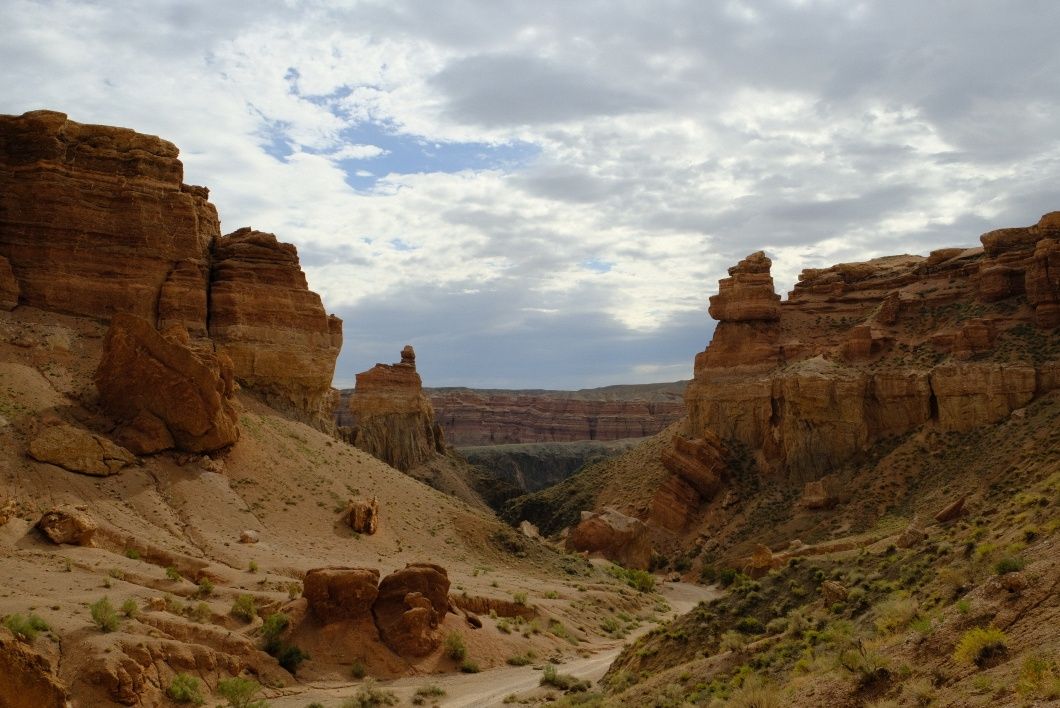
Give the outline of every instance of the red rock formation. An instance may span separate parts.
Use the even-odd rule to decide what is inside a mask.
[[[647,569],[651,563],[652,550],[646,525],[640,520],[626,515],[612,508],[605,508],[596,513],[582,512],[582,521],[572,529],[567,538],[566,545],[568,549],[603,555],[606,558],[629,568]]]
[[[711,299],[710,313],[720,319],[712,343],[696,357],[695,376],[686,393],[692,438],[710,433],[760,452],[767,464],[810,480],[851,459],[882,438],[907,433],[934,419],[943,431],[965,431],[1003,419],[1042,392],[1057,387],[1053,364],[1034,352],[1048,351],[1048,345],[1026,344],[1028,337],[1050,337],[1027,333],[1026,326],[1052,327],[1057,298],[1056,238],[1060,235],[1060,213],[1053,213],[1029,228],[996,230],[982,236],[983,249],[942,249],[927,257],[897,256],[804,271],[787,302],[776,303],[768,275],[769,261],[758,252],[739,264],[719,283],[719,294]],[[1026,292],[1027,307],[1017,299]],[[672,465],[676,450],[666,453]]]
[[[341,320],[327,316],[317,295],[309,291],[292,245],[278,243],[273,236],[243,229],[221,239],[218,216],[205,188],[182,184],[183,169],[174,144],[126,129],[75,123],[59,112],[37,111],[18,116],[0,116],[0,309],[10,309],[17,304],[106,320],[119,313],[137,315],[160,329],[180,324],[195,340],[209,335],[235,363],[235,374],[246,386],[264,393],[267,399],[319,421],[330,417],[330,384],[341,340]]]
[[[165,140],[126,129],[75,123],[59,112],[36,111],[19,116],[0,116],[0,256],[7,257],[21,290],[21,303],[42,309],[106,319],[118,312],[132,313],[156,323],[160,316],[160,295],[164,285],[178,269],[182,280],[197,272],[194,288],[205,295],[210,243],[219,235],[218,218],[205,189],[184,185],[177,147]],[[169,313],[195,334],[206,333],[205,297]]]
[[[422,389],[422,383],[415,367],[415,354],[411,346],[406,346],[401,353],[401,362],[391,365],[377,364],[372,369],[356,374],[356,387],[347,401],[352,425],[351,439],[354,445],[402,471],[407,471],[444,452],[445,440],[440,428],[435,422],[433,409]]]
[[[448,594],[450,584],[446,570],[438,565],[423,563],[414,563],[383,578],[372,611],[383,641],[398,654],[404,656],[423,656],[436,649],[441,640],[437,629],[449,609]]]
[[[214,243],[209,300],[209,333],[219,350],[232,358],[237,378],[248,386],[265,394],[271,402],[322,417],[330,417],[330,410],[326,410],[335,363],[342,341],[341,320],[327,315],[317,294],[309,290],[294,245],[278,242],[274,235],[243,228],[219,239]]]
[[[692,440],[677,435],[672,441],[672,447],[663,450],[661,459],[664,467],[685,481],[704,499],[711,499],[721,486],[726,466],[724,457],[726,453],[720,440],[714,435],[706,431],[707,435],[704,439]]]
[[[525,443],[570,442],[586,440],[609,441],[653,435],[680,418],[685,412],[682,393],[687,381],[667,384],[616,386],[576,391],[518,390],[490,390],[459,388],[425,389],[448,443],[458,447]],[[336,421],[341,426],[350,426],[350,421],[346,406],[340,406]],[[351,392],[343,390],[342,395],[347,398]]]
[[[165,337],[144,319],[126,314],[119,314],[114,317],[104,340],[101,360],[95,375],[101,407],[124,424],[117,436],[118,441],[138,454],[147,454],[173,447],[192,452],[212,451],[233,444],[239,437],[238,417],[229,400],[233,394],[231,365],[226,356],[192,350],[186,345],[187,334],[179,328]]]
[[[30,646],[19,640],[5,627],[0,626],[0,674],[3,678],[0,682],[0,706],[7,708],[62,708],[68,705],[68,693],[65,687],[55,674],[55,671],[47,659]]]
[[[359,619],[368,615],[378,595],[379,572],[375,569],[359,568],[328,567],[308,570],[303,582],[303,595],[308,602],[309,608],[318,620],[325,623],[349,619]]]
[[[350,501],[344,515],[347,525],[357,533],[373,534],[377,531],[379,516],[379,505],[376,496],[370,500],[358,499]]]

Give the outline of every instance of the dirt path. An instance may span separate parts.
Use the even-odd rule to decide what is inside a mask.
[[[447,708],[474,708],[501,705],[505,696],[530,691],[538,687],[541,673],[531,666],[495,669],[476,674],[450,674],[397,679],[378,683],[379,687],[394,692],[404,703],[412,698],[416,689],[429,684],[439,686],[448,694],[437,703]],[[604,675],[611,664],[626,645],[651,629],[651,625],[644,625],[635,631],[624,641],[602,646],[601,651],[587,658],[571,660],[559,667],[561,673],[596,682]],[[663,583],[659,589],[673,610],[670,616],[687,613],[701,601],[712,599],[721,595],[718,589],[685,583]],[[341,705],[342,700],[352,695],[357,689],[358,684],[315,689],[295,695],[270,700],[270,704],[276,708],[302,708],[310,701],[318,701],[329,707]]]

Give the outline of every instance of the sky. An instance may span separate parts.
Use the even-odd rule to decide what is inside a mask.
[[[425,385],[565,389],[690,378],[694,354],[709,342],[714,326],[705,309],[727,267],[759,248],[773,257],[778,293],[789,290],[803,268],[979,242],[978,235],[996,227],[1026,225],[1060,206],[1060,2],[1044,1],[668,0],[494,0],[305,2],[266,0],[150,0],[140,3],[0,0],[0,114],[45,108],[66,112],[75,121],[125,126],[169,139],[180,147],[187,183],[209,186],[225,233],[249,225],[297,245],[310,285],[345,323],[335,385],[351,386],[355,372],[396,359],[403,344],[413,343]]]

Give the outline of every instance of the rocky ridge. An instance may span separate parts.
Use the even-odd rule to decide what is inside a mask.
[[[184,184],[178,149],[169,141],[123,128],[75,123],[59,112],[35,111],[19,116],[0,116],[0,308],[9,310],[18,305],[108,321],[119,313],[138,316],[160,330],[178,324],[203,348],[216,348],[232,359],[236,379],[290,410],[321,421],[330,416],[330,383],[341,342],[341,321],[326,314],[318,296],[308,290],[293,246],[245,228],[222,238],[219,217],[206,188]]]

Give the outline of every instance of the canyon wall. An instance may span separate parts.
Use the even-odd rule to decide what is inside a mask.
[[[446,388],[425,389],[449,444],[459,447],[509,444],[570,442],[586,440],[611,441],[653,435],[684,415],[683,391],[687,381],[662,384],[628,385],[571,391]],[[347,415],[340,404],[337,420],[339,425],[349,425]],[[350,390],[341,391],[342,400],[348,399]]]
[[[803,271],[789,298],[782,302],[774,291],[769,259],[759,251],[733,266],[710,301],[710,314],[719,321],[712,343],[696,357],[694,379],[686,391],[690,438],[714,448],[723,441],[737,443],[756,457],[762,467],[800,479],[813,480],[861,454],[877,441],[932,425],[944,432],[966,432],[1004,419],[1042,393],[1060,387],[1060,354],[1055,329],[1060,322],[1059,213],[1053,212],[1031,227],[993,231],[981,237],[982,248],[942,249],[925,256],[896,256]],[[672,456],[662,461],[676,474],[681,469]]]
[[[184,184],[178,150],[171,142],[123,128],[80,124],[57,112],[35,111],[19,116],[0,116],[0,306],[7,310],[20,305],[108,321],[119,312],[141,317],[161,330],[178,324],[188,331],[194,346],[217,349],[232,358],[236,378],[248,388],[261,392],[273,403],[321,422],[330,416],[330,384],[341,341],[341,321],[326,314],[318,296],[309,291],[293,245],[279,243],[273,235],[242,229],[222,238],[218,215],[206,188]]]

